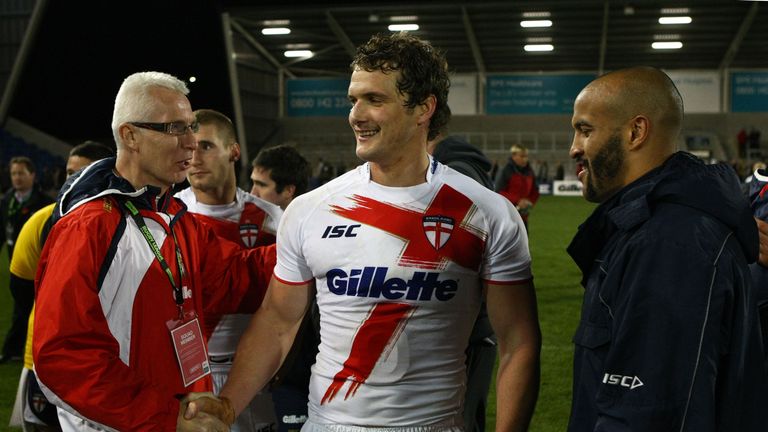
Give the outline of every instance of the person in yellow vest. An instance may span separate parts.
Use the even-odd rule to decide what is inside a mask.
[[[60,430],[55,406],[49,403],[41,391],[34,374],[32,354],[32,345],[34,310],[34,305],[29,317],[24,359],[24,366],[22,370],[11,420],[10,426],[22,427],[26,431],[39,431]],[[17,284],[20,288],[34,291],[34,280],[44,240],[47,222],[53,211],[55,203],[51,203],[34,213],[23,226],[17,239],[10,265],[11,284]],[[67,177],[82,168],[97,160],[114,156],[114,151],[106,145],[93,141],[87,141],[72,148],[69,154],[66,167]]]

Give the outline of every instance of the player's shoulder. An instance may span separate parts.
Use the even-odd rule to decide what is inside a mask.
[[[54,226],[60,229],[67,228],[72,228],[82,226],[95,231],[101,227],[116,226],[123,219],[123,215],[118,203],[112,196],[106,195],[85,202],[67,213],[55,222]]]
[[[189,205],[190,201],[192,203],[196,201],[194,193],[191,188],[192,187],[188,187],[178,192],[173,196],[178,199],[179,199],[185,203],[185,204]]]
[[[254,205],[275,219],[279,219],[283,212],[283,210],[277,205],[255,196],[239,188],[237,190],[237,200],[243,202],[244,204],[249,203]]]
[[[434,174],[439,177],[439,181],[441,181],[458,192],[466,196],[474,202],[478,208],[492,210],[506,208],[507,200],[499,194],[487,188],[472,178],[461,173],[446,165],[438,164]]]

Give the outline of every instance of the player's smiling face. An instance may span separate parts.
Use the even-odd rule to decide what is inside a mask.
[[[397,80],[401,73],[397,71],[386,73],[379,71],[368,71],[357,69],[352,74],[348,94],[351,105],[349,116],[349,122],[356,137],[356,155],[363,160],[383,164],[395,163],[408,155],[409,146],[419,139],[418,128],[419,117],[415,110],[405,106],[406,97],[397,90]]]

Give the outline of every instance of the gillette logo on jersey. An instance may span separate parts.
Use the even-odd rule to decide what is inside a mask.
[[[335,268],[326,272],[327,286],[330,292],[337,295],[377,298],[392,300],[403,299],[412,300],[429,301],[434,298],[439,301],[448,301],[454,297],[458,288],[458,281],[450,279],[439,280],[440,273],[415,271],[409,280],[395,277],[387,279],[388,267],[365,267],[361,269],[352,269],[348,272],[342,269]]]

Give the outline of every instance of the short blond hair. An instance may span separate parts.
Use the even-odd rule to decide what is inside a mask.
[[[513,156],[519,153],[528,153],[528,149],[524,146],[519,144],[515,144],[510,147],[510,152]]]

